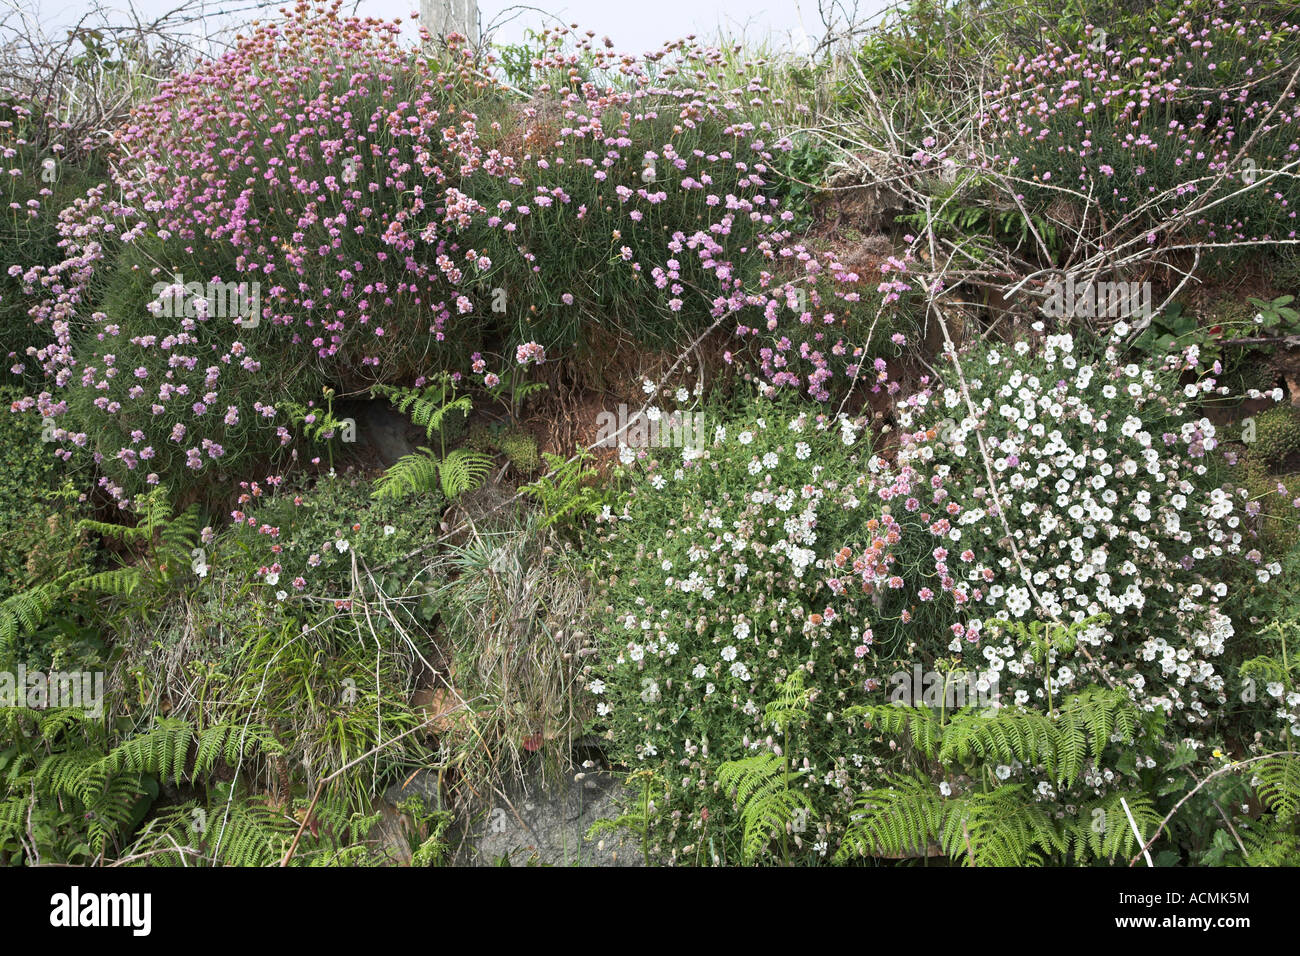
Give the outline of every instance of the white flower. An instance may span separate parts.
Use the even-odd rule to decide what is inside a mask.
[[[606,686],[602,679],[595,679],[589,686],[589,690],[594,694],[599,695],[604,693]]]
[[[738,436],[738,441],[743,445],[749,445],[753,440],[753,434],[749,431],[743,431]]]
[[[737,655],[737,648],[731,644],[722,649],[721,654],[723,660],[729,662],[734,661]]]
[[[393,534],[397,530],[395,526],[389,525],[385,525],[383,528],[383,532],[385,536],[389,536]]]
[[[340,539],[335,541],[334,545],[338,553],[343,553],[349,550],[350,544],[346,539]]]
[[[265,577],[265,583],[271,586],[278,584],[279,578],[279,574],[275,572],[270,572]]]

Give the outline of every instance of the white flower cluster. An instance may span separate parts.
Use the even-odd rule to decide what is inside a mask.
[[[1087,629],[1078,644],[1094,658],[1076,655],[1061,685],[1077,679],[1079,669],[1096,681],[1099,669],[1127,684],[1144,707],[1182,713],[1193,722],[1208,716],[1207,702],[1224,703],[1223,680],[1212,663],[1233,633],[1233,624],[1217,607],[1228,591],[1212,572],[1216,562],[1242,553],[1246,537],[1234,492],[1208,485],[1207,455],[1218,445],[1215,426],[1207,419],[1186,420],[1184,400],[1169,379],[1152,370],[1079,361],[1071,335],[1048,335],[1038,359],[1017,358],[991,350],[975,364],[969,384],[975,415],[957,387],[942,391],[944,408],[964,415],[938,431],[937,441],[913,443],[901,451],[898,464],[935,475],[935,495],[924,506],[946,503],[949,519],[930,529],[944,539],[936,562],[947,592],[971,615],[964,632],[980,634],[981,619],[1042,617],[1070,622],[1108,612],[1112,623]],[[985,637],[981,648],[991,672],[1037,673],[1028,648]],[[989,456],[994,487],[989,488],[982,462],[947,467],[925,463],[978,456],[977,429]],[[903,415],[903,427],[912,427],[914,416]],[[1134,658],[1155,666],[1134,669]]]

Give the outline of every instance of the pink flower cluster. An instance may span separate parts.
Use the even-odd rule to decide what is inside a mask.
[[[592,49],[588,37],[566,52],[570,31],[558,31],[535,66],[541,76],[567,72],[573,81],[559,91],[543,83],[535,101],[521,106],[456,42],[442,59],[420,55],[398,44],[399,24],[339,16],[338,6],[302,1],[285,22],[263,25],[225,56],[167,82],[115,135],[116,173],[61,215],[66,259],[53,267],[28,266],[21,277],[34,300],[31,317],[51,330],[53,343],[30,352],[46,372],[48,389],[24,404],[55,420],[60,455],[84,451],[108,477],[102,486],[120,501],[140,484],[141,463],[155,456],[146,483],[196,481],[217,462],[228,472],[293,440],[280,403],[303,403],[323,385],[359,388],[374,382],[406,382],[435,366],[462,367],[475,342],[502,334],[518,342],[518,364],[541,364],[549,348],[572,343],[574,328],[611,313],[662,329],[665,340],[732,317],[742,338],[763,337],[756,359],[766,380],[826,398],[834,374],[857,375],[863,355],[847,316],[860,303],[859,277],[829,255],[791,243],[791,213],[779,210],[770,178],[773,151],[790,147],[751,117],[770,92],[757,79],[730,91],[714,82],[725,52],[678,43],[640,59]],[[878,295],[887,302],[908,291],[905,261],[883,266]],[[231,315],[221,289],[255,290],[249,307]],[[585,57],[616,80],[602,86],[581,76]],[[174,320],[161,305],[186,299],[183,317]]]
[[[1111,244],[1192,237],[1215,245],[1297,239],[1295,171],[1300,163],[1300,106],[1287,82],[1300,32],[1300,23],[1262,20],[1248,7],[1219,2],[1211,13],[1198,13],[1205,5],[1186,0],[1161,32],[1152,26],[1149,36],[1111,36],[1097,28],[1074,51],[1055,46],[1009,65],[1000,86],[988,92],[981,128],[994,150],[987,164],[1010,175],[1017,186],[1044,203],[1100,204]]]

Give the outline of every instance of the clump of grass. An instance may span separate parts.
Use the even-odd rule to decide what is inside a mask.
[[[442,639],[453,665],[448,684],[469,706],[455,720],[448,736],[467,791],[481,795],[511,776],[523,779],[524,764],[542,762],[543,777],[552,779],[570,767],[573,745],[589,716],[578,678],[586,643],[584,624],[588,609],[587,581],[580,563],[531,512],[511,512],[494,522],[475,522],[467,541],[437,558],[430,570],[444,580],[434,596],[441,609]]]

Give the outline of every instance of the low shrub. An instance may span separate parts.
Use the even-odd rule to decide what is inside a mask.
[[[42,439],[47,429],[40,419],[10,413],[3,408],[4,404],[18,400],[20,393],[13,387],[0,388],[0,525],[6,529],[0,541],[0,597],[6,596],[31,578],[27,565],[28,554],[49,536],[48,517],[53,510],[53,495],[59,481],[57,465]]]
[[[1294,71],[1297,30],[1286,4],[1235,6],[1184,0],[1162,25],[1141,33],[1094,25],[1072,45],[1053,45],[1008,64],[999,86],[987,92],[983,128],[995,152],[988,162],[1009,176],[1032,210],[1057,212],[1072,205],[1103,221],[1109,247],[1204,242],[1208,255],[1239,253],[1249,245],[1296,239],[1296,164],[1300,147],[1300,118],[1289,80]]]
[[[814,714],[798,727],[798,746],[790,751],[806,771],[802,783],[814,808],[820,842],[847,814],[849,796],[875,771],[850,722],[836,719],[837,712],[857,700],[873,665],[854,649],[862,647],[872,599],[864,594],[837,597],[827,583],[831,542],[851,540],[871,526],[890,534],[859,482],[871,450],[859,423],[798,409],[787,401],[759,400],[739,414],[718,416],[713,438],[701,451],[651,453],[632,467],[634,489],[598,545],[604,586],[593,601],[603,612],[602,665],[592,667],[588,686],[614,753],[633,769],[653,769],[666,788],[652,832],[653,851],[683,863],[740,858],[731,800],[718,784],[718,765],[772,744],[764,712],[782,682],[798,671],[815,690]]]
[[[472,368],[490,390],[499,376],[482,355],[523,363],[584,348],[591,331],[651,346],[673,345],[717,323],[754,342],[764,377],[826,398],[831,377],[855,374],[871,346],[893,332],[881,310],[911,287],[891,274],[874,288],[827,252],[792,242],[792,212],[780,208],[774,156],[792,148],[763,120],[766,89],[758,79],[726,91],[709,79],[725,58],[721,51],[680,44],[638,60],[590,49],[585,83],[561,30],[539,58],[535,100],[523,104],[456,44],[441,59],[398,46],[397,25],[339,17],[337,7],[302,3],[285,23],[262,26],[227,56],[167,81],[119,133],[113,183],[90,191],[62,215],[63,262],[24,263],[20,271],[35,323],[49,330],[53,343],[29,352],[46,374],[46,390],[25,404],[57,420],[61,455],[90,457],[106,492],[120,502],[159,482],[179,494],[217,473],[254,474],[292,437],[286,409],[333,385],[342,393]],[[672,69],[649,69],[664,56],[674,60]],[[901,259],[881,271],[906,271]]]
[[[985,345],[961,355],[961,369],[899,401],[897,435],[874,451],[855,423],[761,400],[724,426],[701,454],[651,455],[633,467],[634,491],[602,540],[604,663],[589,681],[614,747],[630,766],[654,770],[664,786],[654,831],[655,851],[682,862],[737,858],[740,828],[717,777],[720,765],[760,753],[789,754],[811,816],[802,840],[823,854],[843,837],[851,798],[891,763],[892,749],[844,713],[897,701],[956,711],[968,705],[1053,714],[1069,698],[1086,711],[1099,688],[1142,715],[1140,741],[1061,778],[1030,761],[1004,761],[1017,778],[1063,798],[1080,786],[1099,799],[1118,786],[1118,773],[1137,774],[1166,733],[1175,732],[1200,748],[1216,741],[1235,624],[1224,610],[1233,582],[1253,573],[1265,580],[1280,567],[1259,552],[1245,491],[1230,483],[1213,424],[1198,415],[1196,402],[1219,389],[1209,376],[1184,384],[1184,368],[1120,366],[1112,349],[1098,357],[1077,354],[1070,335],[1046,335],[1037,342]],[[807,690],[803,717],[774,735],[771,712],[797,673]]]

